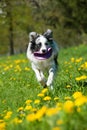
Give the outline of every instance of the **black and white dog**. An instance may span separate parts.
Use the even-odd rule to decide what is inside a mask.
[[[29,35],[30,42],[29,43],[27,51],[27,56],[29,60],[30,60],[32,65],[32,69],[33,69],[36,75],[37,80],[40,82],[43,87],[49,86],[49,88],[50,86],[52,90],[53,88],[52,84],[54,77],[54,75],[57,70],[58,63],[57,62],[58,52],[58,48],[56,43],[53,39],[53,32],[49,29],[42,35],[41,35],[35,32],[31,32]],[[47,80],[45,79],[44,72],[48,72],[48,76]]]

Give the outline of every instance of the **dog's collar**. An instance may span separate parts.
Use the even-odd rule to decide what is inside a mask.
[[[45,60],[50,58],[52,54],[52,48],[48,48],[48,51],[46,53],[34,52],[34,57],[39,60]]]

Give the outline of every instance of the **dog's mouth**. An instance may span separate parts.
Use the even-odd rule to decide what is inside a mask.
[[[40,60],[44,60],[50,58],[52,54],[52,48],[48,48],[47,52],[46,53],[34,52],[34,56],[38,59]]]

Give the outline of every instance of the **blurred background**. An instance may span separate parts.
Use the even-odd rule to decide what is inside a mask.
[[[58,43],[60,48],[64,47],[68,47],[81,44],[87,44],[87,0],[0,0],[0,56],[5,55],[10,55],[17,54],[25,52],[29,41],[29,32],[33,31],[37,31],[38,33],[42,33],[46,31],[48,27],[49,28],[52,29],[54,33],[54,38]]]

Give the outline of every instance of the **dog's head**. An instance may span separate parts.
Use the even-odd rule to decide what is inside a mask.
[[[52,34],[53,34],[51,30],[49,29],[42,35],[41,35],[35,32],[31,32],[29,35],[30,41],[31,44],[30,49],[34,56],[35,57],[40,60],[42,60],[47,59],[51,57],[53,49],[52,51],[52,47],[53,41]]]
[[[35,32],[31,32],[29,35],[30,41],[32,44],[31,43],[31,48],[30,48],[32,52],[32,53],[37,52],[41,54],[43,54],[47,53],[48,49],[50,48],[53,41],[52,34],[53,34],[51,30],[49,29],[42,35],[41,35]]]

